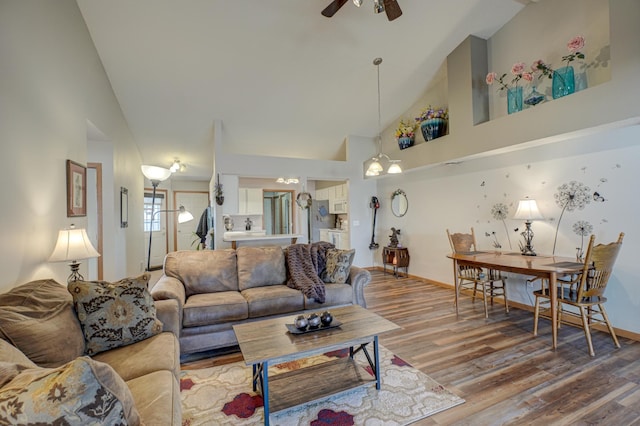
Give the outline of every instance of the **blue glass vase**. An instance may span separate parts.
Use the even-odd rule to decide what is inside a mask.
[[[414,145],[414,139],[410,137],[399,137],[398,140],[398,144],[400,149],[402,150]]]
[[[575,92],[575,87],[574,68],[571,66],[568,66],[559,68],[553,72],[552,83],[552,95],[554,99],[569,95]]]
[[[442,136],[446,134],[447,130],[447,120],[440,118],[431,118],[421,122],[420,128],[423,135],[425,141],[430,141],[434,139]]]
[[[507,91],[508,111],[508,115],[522,110],[523,106],[523,91],[522,87],[516,87],[512,88],[508,88]]]

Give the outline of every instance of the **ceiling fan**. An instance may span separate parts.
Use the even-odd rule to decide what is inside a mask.
[[[392,21],[402,15],[402,12],[396,0],[374,0],[374,9],[375,13],[379,13],[385,11],[389,21]],[[326,17],[332,17],[342,6],[348,2],[348,0],[334,0],[322,11],[322,15]],[[354,4],[359,7],[362,5],[363,0],[353,0]]]

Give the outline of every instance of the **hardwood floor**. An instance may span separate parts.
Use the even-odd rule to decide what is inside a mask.
[[[551,328],[548,321],[541,319],[538,338],[532,335],[533,313],[513,307],[507,315],[502,305],[491,306],[489,318],[485,320],[482,302],[471,303],[471,297],[461,296],[458,317],[453,306],[453,290],[410,278],[397,278],[379,271],[372,271],[372,281],[365,291],[368,308],[399,325],[403,329],[380,336],[380,343],[400,357],[464,399],[466,403],[420,421],[415,425],[506,425],[525,424],[640,425],[640,343],[620,337],[621,349],[616,349],[609,335],[598,331],[592,332],[596,357],[589,357],[582,329],[563,325],[559,331],[559,348],[551,351]],[[183,368],[198,368],[243,359],[238,352],[184,364]]]

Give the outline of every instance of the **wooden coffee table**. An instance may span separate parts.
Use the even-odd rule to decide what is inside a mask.
[[[269,414],[350,389],[375,383],[376,389],[380,389],[380,375],[378,335],[401,327],[357,305],[330,309],[335,321],[342,322],[341,326],[303,334],[291,334],[285,324],[292,324],[296,315],[241,324],[233,326],[245,363],[253,367],[253,390],[257,391],[259,385],[263,397],[265,425],[269,425]],[[269,379],[268,370],[269,366],[349,347],[350,353],[349,357],[276,375]],[[362,349],[375,375],[373,378],[353,360],[353,355]],[[373,357],[368,351],[366,346],[373,342]]]

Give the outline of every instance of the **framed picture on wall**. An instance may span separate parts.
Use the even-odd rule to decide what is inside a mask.
[[[67,193],[67,216],[69,217],[86,216],[87,209],[86,204],[87,200],[86,187],[87,180],[86,167],[71,160],[66,160],[66,167]]]
[[[121,200],[121,208],[120,212],[121,218],[121,228],[125,228],[128,227],[128,189],[122,186],[120,190]]]

